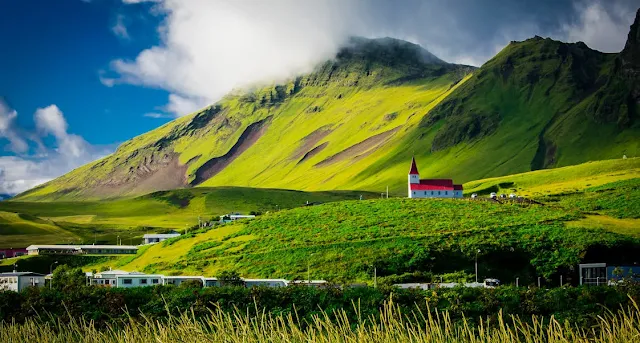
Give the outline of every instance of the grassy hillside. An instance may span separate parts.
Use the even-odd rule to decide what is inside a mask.
[[[250,91],[235,91],[204,111],[181,118],[125,143],[113,154],[19,196],[17,200],[86,200],[138,195],[161,189],[222,186],[266,187],[308,190],[356,189],[382,191],[388,186],[394,194],[403,194],[408,166],[412,154],[417,157],[423,177],[452,177],[460,182],[604,159],[639,156],[640,124],[635,96],[639,89],[637,75],[635,27],[622,54],[605,54],[590,49],[582,43],[569,44],[538,37],[521,42],[513,42],[479,69],[445,63],[413,44],[391,39],[356,39],[332,60],[320,65],[311,73],[282,84]]]
[[[272,213],[246,223],[230,225],[196,233],[153,246],[137,256],[110,260],[88,268],[108,267],[173,274],[196,274],[215,275],[223,270],[235,270],[245,276],[265,277],[306,278],[307,267],[313,277],[343,281],[350,280],[371,281],[372,265],[377,267],[379,276],[393,280],[429,280],[436,275],[459,278],[471,275],[477,250],[481,277],[520,278],[521,282],[533,282],[538,275],[557,281],[558,273],[574,279],[575,265],[582,262],[634,263],[629,258],[640,251],[640,176],[638,172],[638,159],[595,162],[553,170],[532,172],[498,179],[481,180],[471,184],[479,188],[507,183],[525,193],[531,194],[540,204],[478,200],[431,200],[399,199],[339,202]],[[551,193],[531,191],[550,184]]]
[[[505,204],[487,201],[386,199],[380,200],[340,202],[273,213],[244,224],[229,225],[152,246],[138,256],[113,260],[90,268],[110,267],[173,274],[198,274],[215,275],[223,270],[235,270],[246,276],[265,277],[305,278],[308,267],[312,277],[342,281],[351,280],[371,281],[372,266],[376,266],[380,277],[423,275],[427,277],[457,272],[473,273],[475,254],[479,248],[480,277],[496,277],[510,280],[517,275],[523,282],[532,282],[537,274],[552,279],[561,271],[571,276],[570,268],[581,261],[596,261],[605,258],[609,263],[624,262],[630,251],[640,251],[637,238],[640,227],[635,228],[632,235],[609,231],[598,227],[576,225],[585,214],[577,210],[560,206]]]
[[[124,243],[139,243],[143,234],[174,229],[183,230],[198,223],[198,216],[205,220],[231,212],[268,212],[302,206],[307,202],[320,203],[350,199],[359,199],[361,194],[365,199],[380,196],[366,192],[349,192],[343,191],[321,192],[308,192],[273,189],[256,189],[232,187],[221,187],[217,188],[200,188],[157,192],[147,195],[130,199],[106,201],[64,202],[0,202],[0,247],[9,246],[23,247],[32,244],[78,243],[82,242],[93,243],[94,241],[116,243],[118,235]]]
[[[559,168],[542,170],[493,178],[472,181],[464,184],[465,194],[476,193],[480,195],[487,195],[492,192],[504,193],[508,194],[514,192],[518,195],[537,198],[548,195],[576,192],[587,188],[629,179],[640,178],[640,158],[631,158],[626,159],[607,160],[587,163]]]

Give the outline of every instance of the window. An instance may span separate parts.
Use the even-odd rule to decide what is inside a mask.
[[[414,190],[413,195],[416,195],[416,192]]]
[[[426,192],[425,190],[424,195],[427,195],[427,191]]]
[[[152,283],[154,284],[158,284],[159,282],[159,280],[157,279],[152,279]]]
[[[132,283],[132,279],[123,279],[123,284],[126,284],[131,285]]]
[[[438,195],[441,195],[441,191],[438,191]]]
[[[147,284],[147,281],[149,280],[145,279],[140,279],[140,284]]]
[[[431,195],[433,196],[434,195],[434,191],[431,191]]]
[[[448,191],[445,191],[445,195],[448,195]]]

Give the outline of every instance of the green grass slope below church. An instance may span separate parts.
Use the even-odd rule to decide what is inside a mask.
[[[333,191],[321,192],[308,192],[274,189],[257,189],[234,187],[221,187],[217,188],[200,188],[158,192],[130,199],[106,201],[62,202],[0,202],[0,247],[25,247],[31,244],[90,243],[95,241],[116,244],[119,235],[123,244],[139,244],[142,234],[166,231],[172,229],[182,230],[198,224],[198,219],[207,220],[231,212],[267,212],[303,206],[307,203],[322,203],[348,199],[371,198],[379,195],[366,192]]]
[[[560,270],[571,276],[570,269],[581,261],[598,261],[604,259],[611,263],[624,263],[628,252],[640,252],[639,227],[623,233],[579,223],[587,215],[579,209],[561,204],[529,205],[483,201],[432,199],[379,199],[379,200],[339,202],[272,213],[248,222],[229,225],[195,233],[152,246],[136,257],[120,258],[86,268],[118,268],[158,273],[215,275],[224,270],[234,270],[247,277],[306,278],[307,267],[311,270],[311,277],[340,281],[357,280],[370,282],[374,265],[382,278],[439,275],[451,273],[473,273],[475,255],[479,248],[480,276],[510,280],[517,275],[523,284],[534,281],[537,276],[553,279]],[[636,185],[625,190],[633,192],[633,200],[638,207],[640,192]],[[608,211],[619,210],[622,204],[612,204]],[[589,201],[598,201],[597,196]]]

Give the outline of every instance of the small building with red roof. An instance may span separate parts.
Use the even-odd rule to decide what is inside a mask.
[[[418,170],[415,159],[413,157],[408,177],[408,198],[463,198],[463,186],[461,185],[454,184],[451,179],[420,179]]]

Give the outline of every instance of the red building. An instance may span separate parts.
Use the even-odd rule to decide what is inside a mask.
[[[420,177],[416,163],[413,157],[408,177],[408,198],[463,198],[463,186],[454,184],[452,179],[420,179]]]
[[[24,255],[27,255],[27,251],[26,248],[0,248],[0,259],[16,257]]]

